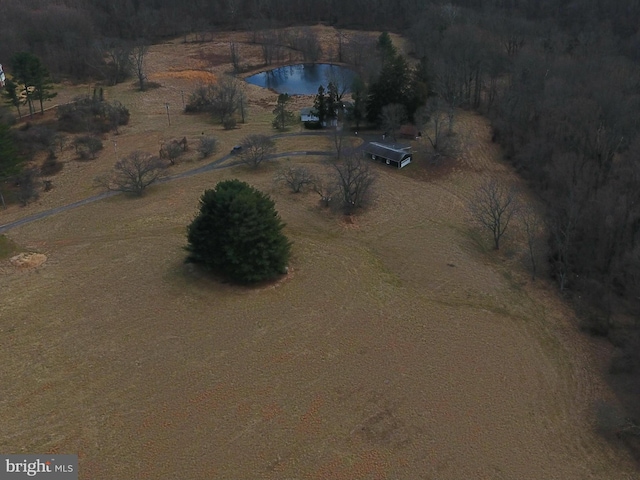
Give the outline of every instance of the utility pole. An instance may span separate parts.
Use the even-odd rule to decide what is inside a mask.
[[[115,140],[113,140],[114,149],[116,161],[117,162],[119,161],[118,157],[117,146],[117,141]]]
[[[169,107],[169,103],[165,103],[166,110],[167,114],[168,121],[168,125],[171,126],[170,118]]]

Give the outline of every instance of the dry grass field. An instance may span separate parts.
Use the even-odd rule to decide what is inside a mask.
[[[501,479],[624,480],[638,478],[635,463],[597,436],[592,419],[593,401],[612,397],[597,373],[602,366],[596,352],[576,330],[571,312],[544,281],[530,282],[520,259],[521,247],[514,236],[499,254],[491,251],[484,237],[469,227],[465,202],[485,175],[492,174],[509,183],[517,180],[501,162],[484,118],[461,112],[457,129],[466,141],[463,156],[444,173],[433,177],[420,159],[402,172],[379,165],[375,205],[351,222],[319,207],[315,193],[292,194],[272,186],[276,163],[254,171],[239,167],[219,170],[153,187],[143,199],[113,197],[10,230],[0,247],[4,253],[35,252],[47,257],[40,265],[6,259],[0,263],[0,451],[15,453],[79,453],[82,480],[185,479]],[[62,173],[54,177],[55,189],[27,208],[12,208],[0,215],[0,224],[95,194],[91,179],[114,164],[113,138],[122,153],[138,148],[156,151],[159,139],[201,135],[202,130],[219,137],[221,155],[247,133],[269,131],[275,94],[250,87],[251,122],[229,133],[199,117],[178,114],[181,92],[193,89],[202,52],[227,52],[223,37],[219,42],[186,45],[178,41],[152,47],[149,57],[150,76],[163,87],[140,94],[129,84],[108,89],[109,99],[119,99],[132,110],[132,122],[117,136],[105,138],[106,149],[96,161],[79,163],[69,158]],[[199,195],[222,179],[238,177],[272,194],[294,246],[290,274],[277,283],[245,288],[223,283],[184,263],[185,227],[196,212]],[[329,140],[300,137],[277,140],[279,151],[328,148]],[[295,157],[293,161],[321,170],[321,158]],[[175,172],[199,166],[202,161],[188,158],[175,167]],[[176,106],[170,129],[167,124],[165,100]],[[220,76],[227,65],[201,70]]]

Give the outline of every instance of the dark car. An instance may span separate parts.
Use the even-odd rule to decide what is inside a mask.
[[[231,150],[230,154],[236,154],[242,150],[242,146],[240,145],[235,145]]]

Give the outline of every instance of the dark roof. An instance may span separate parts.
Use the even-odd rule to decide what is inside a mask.
[[[387,144],[383,144],[375,142],[370,142],[363,147],[363,151],[368,154],[398,162],[399,162],[408,157],[411,157],[410,146],[404,146]]]

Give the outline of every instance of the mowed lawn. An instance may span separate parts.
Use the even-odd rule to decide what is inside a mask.
[[[351,223],[318,207],[315,193],[296,195],[272,187],[273,164],[255,173],[242,168],[209,173],[155,187],[143,199],[111,198],[12,230],[7,236],[23,250],[47,254],[48,262],[34,270],[16,271],[5,265],[0,276],[0,415],[1,421],[0,452],[80,453],[80,479],[523,479],[633,479],[634,464],[626,457],[613,451],[592,431],[590,406],[605,387],[589,371],[593,365],[568,329],[567,313],[551,289],[529,283],[521,266],[480,247],[468,228],[464,193],[473,190],[478,174],[464,170],[428,183],[380,165],[375,206]],[[196,212],[199,195],[221,179],[239,177],[272,194],[294,245],[290,277],[276,284],[247,288],[225,284],[184,263],[185,227]],[[318,165],[320,159],[294,159]]]

